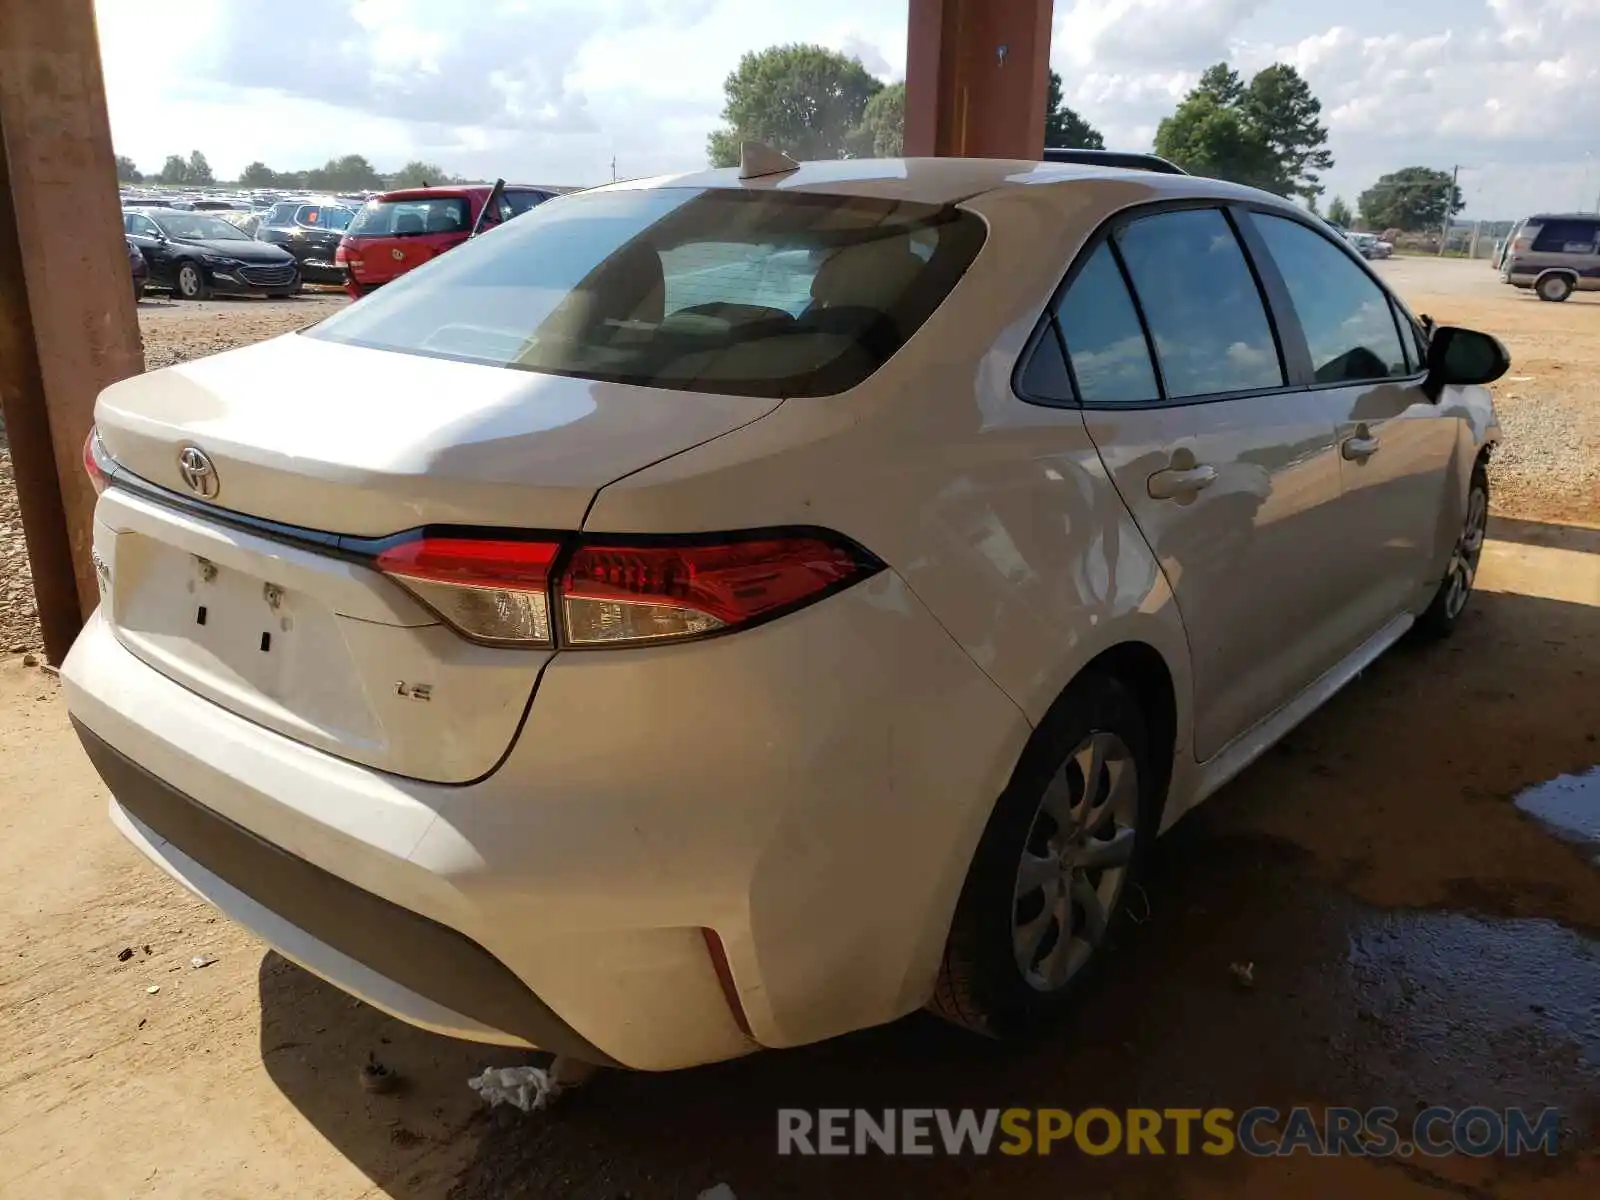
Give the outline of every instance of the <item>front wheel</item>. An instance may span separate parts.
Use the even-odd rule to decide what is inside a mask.
[[[1416,622],[1417,633],[1426,638],[1442,638],[1452,633],[1470,597],[1486,536],[1489,496],[1486,464],[1481,459],[1473,468],[1464,522],[1453,549],[1445,577],[1428,608]]]
[[[203,300],[209,298],[210,288],[199,265],[193,262],[183,262],[177,268],[173,292],[174,297],[187,300]]]
[[[1091,673],[1077,680],[1050,712],[989,819],[963,887],[930,1007],[938,1015],[976,1031],[1002,1037],[1029,1032],[1066,1011],[1101,960],[1108,941],[1125,917],[1126,901],[1159,821],[1158,774],[1149,749],[1146,723],[1131,692],[1113,677]]]

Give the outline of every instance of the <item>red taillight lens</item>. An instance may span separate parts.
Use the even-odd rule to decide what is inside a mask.
[[[110,481],[105,465],[108,459],[96,428],[92,426],[83,445],[83,466],[97,494],[103,493]]]
[[[734,628],[802,606],[871,573],[877,565],[855,548],[818,535],[736,538],[714,544],[642,545],[581,545],[568,562],[557,587],[563,607],[564,640],[574,646],[610,645],[682,638]]]
[[[548,591],[551,566],[560,547],[558,543],[546,541],[513,541],[447,537],[425,537],[393,546],[377,554],[376,567],[394,579],[464,635],[476,641],[506,646],[547,647],[553,645]]]

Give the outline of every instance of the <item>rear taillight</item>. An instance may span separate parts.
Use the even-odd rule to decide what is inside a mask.
[[[1532,238],[1517,238],[1512,242],[1511,249],[1513,253],[1518,253],[1527,252],[1532,246]]]
[[[97,429],[92,425],[83,445],[83,466],[97,494],[103,493],[109,483],[109,458],[100,439]]]
[[[385,549],[377,555],[376,565],[469,639],[490,644],[532,648],[553,646],[549,597],[550,568],[561,545],[548,541],[517,541],[446,537],[424,537]]]
[[[551,573],[564,547],[555,541],[426,536],[389,547],[378,554],[375,565],[469,639],[489,644],[522,647],[597,647],[660,642],[734,630],[801,608],[876,572],[881,565],[867,553],[833,534],[809,531],[792,534],[730,535],[722,538],[623,544],[600,540],[578,542],[566,556],[558,578]],[[560,611],[559,637],[551,614]]]
[[[559,582],[565,640],[574,646],[649,642],[693,636],[739,627],[805,605],[875,569],[862,553],[842,543],[811,534],[798,536],[741,538],[710,544],[617,545],[583,544],[568,561]]]

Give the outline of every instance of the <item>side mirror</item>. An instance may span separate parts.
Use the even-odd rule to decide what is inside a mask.
[[[1424,388],[1431,399],[1437,400],[1444,387],[1488,384],[1502,377],[1510,367],[1509,353],[1501,342],[1493,336],[1479,331],[1453,326],[1438,326],[1433,329],[1428,345],[1427,372]]]

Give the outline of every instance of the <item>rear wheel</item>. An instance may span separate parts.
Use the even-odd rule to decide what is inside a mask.
[[[1445,577],[1428,608],[1417,621],[1416,630],[1422,637],[1439,638],[1447,636],[1453,631],[1470,598],[1486,535],[1489,496],[1486,463],[1480,459],[1474,466],[1462,530],[1453,549]]]
[[[1565,301],[1573,292],[1573,282],[1567,275],[1549,275],[1538,281],[1535,290],[1541,301],[1560,302]]]
[[[1158,821],[1157,771],[1151,757],[1145,720],[1131,693],[1115,678],[1091,673],[1077,680],[1049,714],[986,825],[963,888],[930,1009],[956,1023],[997,1037],[1025,1033],[1066,1011],[1095,970],[1107,944],[1124,920],[1126,903]]]
[[[199,265],[188,261],[179,264],[174,278],[173,297],[187,300],[204,300],[210,296],[210,288]]]

